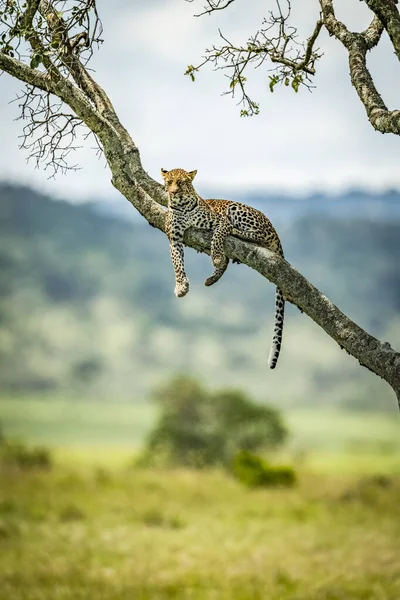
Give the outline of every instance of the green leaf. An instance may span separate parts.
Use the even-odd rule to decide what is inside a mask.
[[[279,77],[275,75],[273,76],[269,76],[270,81],[269,86],[270,91],[272,92],[274,91],[274,87],[279,81]]]
[[[194,83],[195,80],[195,77],[194,72],[199,70],[192,65],[189,65],[186,70],[184,74],[187,75],[189,75],[191,79]]]
[[[35,54],[31,59],[30,63],[30,67],[33,69],[36,69],[42,61],[42,56],[39,54]]]

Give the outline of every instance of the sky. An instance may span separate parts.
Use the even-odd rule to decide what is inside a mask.
[[[291,88],[279,87],[271,94],[268,88],[269,65],[248,73],[250,90],[262,110],[258,117],[240,118],[236,101],[221,94],[227,88],[224,75],[208,66],[198,73],[195,84],[184,73],[188,64],[199,64],[206,48],[218,42],[218,27],[233,43],[244,43],[258,28],[267,12],[275,6],[274,0],[237,0],[226,10],[198,18],[192,15],[201,11],[206,0],[113,0],[97,0],[104,27],[104,44],[93,60],[96,78],[110,96],[121,120],[139,147],[144,168],[154,179],[161,180],[160,168],[198,169],[196,180],[199,191],[206,189],[217,196],[219,190],[282,192],[295,196],[318,192],[337,193],[354,187],[377,191],[400,187],[400,137],[376,133],[367,120],[364,108],[350,82],[346,51],[341,44],[323,32],[318,43],[325,56],[319,61],[314,92],[302,89],[296,95]],[[22,125],[18,118],[18,103],[9,103],[21,88],[21,83],[4,74],[0,78],[0,179],[25,183],[59,197],[66,197],[76,201],[109,198],[116,194],[110,182],[110,173],[103,159],[98,160],[90,142],[73,158],[82,166],[81,170],[49,179],[47,172],[26,161],[27,154],[18,148]],[[400,108],[400,66],[387,39],[369,55],[369,65],[377,86],[389,108]],[[336,15],[353,30],[363,30],[371,19],[369,10],[360,0],[336,0]],[[317,0],[305,0],[293,3],[292,22],[305,39],[312,31],[319,14]]]

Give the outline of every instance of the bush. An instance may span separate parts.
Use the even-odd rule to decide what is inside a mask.
[[[3,463],[8,466],[17,467],[24,470],[33,469],[40,469],[47,470],[51,468],[52,464],[52,458],[49,450],[43,447],[38,447],[30,448],[19,442],[6,442],[1,454]]]
[[[153,400],[159,405],[160,415],[155,427],[148,437],[144,452],[137,463],[143,466],[158,464],[180,465],[197,468],[219,465],[231,466],[234,455],[241,449],[255,451],[261,448],[275,448],[285,440],[287,433],[279,413],[270,407],[256,404],[243,392],[238,390],[221,390],[214,393],[209,392],[195,380],[185,377],[177,377],[153,393]]]
[[[242,483],[249,487],[274,486],[292,486],[296,481],[296,476],[292,467],[288,466],[283,466],[271,465],[258,456],[246,450],[239,450],[236,455],[233,462],[232,469],[233,475]]]

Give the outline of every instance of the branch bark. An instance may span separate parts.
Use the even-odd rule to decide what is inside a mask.
[[[390,0],[364,0],[368,7],[373,11],[388,33],[397,57],[400,61],[400,15],[396,5],[398,1]]]
[[[400,110],[389,111],[376,88],[366,62],[367,51],[377,44],[383,30],[382,24],[376,16],[366,31],[361,33],[350,32],[344,24],[336,18],[332,0],[320,0],[324,23],[329,33],[341,42],[348,51],[350,72],[352,83],[356,90],[359,97],[365,108],[369,121],[376,130],[382,133],[392,133],[400,135]]]
[[[119,120],[111,104],[100,103],[96,106],[89,90],[79,87],[81,81],[78,77],[74,83],[61,76],[55,80],[50,75],[31,68],[19,60],[0,52],[0,69],[24,82],[57,96],[72,108],[76,114],[99,138],[112,174],[112,183],[131,203],[150,224],[165,232],[165,210],[161,207],[167,205],[167,196],[162,186],[150,177],[143,169],[138,148]],[[364,366],[388,382],[395,392],[400,405],[400,354],[391,348],[389,344],[381,342],[367,333],[351,320],[288,263],[274,253],[230,236],[226,243],[226,253],[232,259],[237,259],[254,269],[277,286],[333,339]],[[369,30],[367,39],[361,34],[352,34],[328,11],[324,18],[337,36],[354,54],[355,61],[369,44],[368,38],[376,39],[378,35],[376,26]],[[185,244],[201,252],[210,253],[211,232],[189,230],[185,238]],[[326,4],[332,4],[327,0],[320,0]]]
[[[333,339],[362,365],[389,383],[395,392],[400,410],[400,353],[391,348],[389,343],[380,341],[369,334],[351,320],[336,306],[291,265],[274,253],[250,243],[245,242],[230,236],[225,245],[225,250],[230,259],[236,259],[254,269],[274,284]],[[112,159],[109,163],[113,176],[113,184],[152,225],[165,232],[165,213],[129,174],[122,165],[112,165]],[[211,233],[197,230],[190,230],[185,234],[184,244],[201,252],[210,253]]]

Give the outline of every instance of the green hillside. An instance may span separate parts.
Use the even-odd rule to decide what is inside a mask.
[[[395,409],[395,401],[388,387],[346,355],[311,321],[292,307],[288,307],[281,360],[276,372],[268,371],[267,360],[273,322],[273,286],[245,266],[232,265],[221,282],[213,288],[204,288],[203,281],[211,269],[210,258],[187,250],[187,268],[191,281],[191,293],[180,301],[173,296],[174,282],[167,241],[164,235],[145,224],[132,224],[99,214],[91,205],[79,206],[49,199],[27,188],[3,185],[0,189],[0,383],[3,393],[35,394],[49,392],[78,397],[82,395],[141,400],[149,387],[175,372],[192,373],[214,385],[242,386],[259,399],[285,406],[335,403],[355,407],[378,406],[385,410]],[[348,221],[311,215],[280,230],[287,258],[348,314],[372,333],[399,346],[400,322],[399,222],[372,223],[361,218]]]

